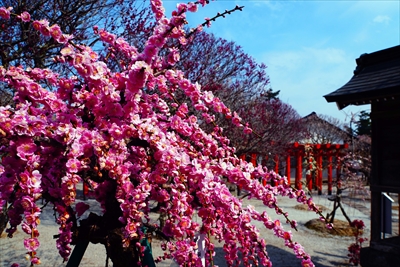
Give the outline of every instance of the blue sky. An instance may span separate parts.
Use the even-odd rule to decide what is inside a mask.
[[[366,109],[371,109],[369,105],[347,107],[342,111],[338,110],[335,103],[328,103],[323,96],[339,88],[349,81],[356,66],[355,59],[364,53],[370,53],[400,44],[400,0],[384,1],[365,0],[361,1],[312,1],[267,1],[239,1],[217,0],[202,8],[196,13],[188,16],[189,26],[193,27],[203,22],[205,17],[212,17],[218,12],[231,9],[237,5],[245,6],[242,12],[237,11],[223,19],[217,19],[207,31],[238,44],[259,63],[263,62],[268,66],[267,70],[273,90],[280,90],[280,98],[294,107],[302,117],[314,111],[319,114],[325,114],[349,122],[350,115]],[[172,11],[176,4],[183,1],[163,0],[168,15]]]

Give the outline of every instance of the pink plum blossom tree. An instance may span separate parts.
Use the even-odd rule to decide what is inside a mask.
[[[233,124],[247,133],[251,132],[239,115],[233,112],[216,97],[203,90],[200,84],[187,79],[182,71],[173,66],[179,59],[179,50],[172,49],[167,53],[159,53],[172,38],[184,45],[187,35],[184,29],[186,12],[196,11],[197,7],[207,4],[205,0],[179,5],[170,18],[165,16],[161,0],[150,0],[156,20],[156,26],[141,50],[132,46],[123,39],[95,26],[94,31],[109,49],[109,58],[115,53],[124,53],[126,61],[119,71],[111,70],[106,60],[101,60],[92,47],[75,43],[72,36],[59,31],[56,25],[50,25],[44,20],[32,20],[27,13],[14,14],[12,7],[0,7],[0,21],[6,21],[15,18],[32,25],[37,31],[63,46],[55,60],[56,64],[71,68],[76,75],[69,75],[38,67],[32,68],[20,65],[0,66],[0,80],[15,90],[14,106],[0,106],[0,153],[2,157],[0,167],[0,207],[7,210],[9,221],[8,236],[12,237],[19,224],[26,235],[24,242],[32,265],[40,264],[40,256],[36,251],[40,245],[39,230],[41,209],[38,203],[39,198],[55,207],[59,232],[56,244],[61,256],[67,260],[71,252],[71,245],[83,240],[103,244],[114,266],[139,266],[145,249],[140,242],[145,236],[143,229],[149,222],[149,201],[158,201],[167,218],[161,231],[167,240],[162,245],[165,250],[164,256],[156,260],[172,258],[180,265],[201,266],[201,261],[195,251],[194,235],[200,232],[206,236],[206,265],[212,264],[214,248],[211,238],[224,242],[225,259],[229,265],[237,265],[241,262],[246,266],[257,264],[271,266],[265,243],[251,220],[260,221],[289,247],[301,261],[303,266],[313,266],[311,259],[300,244],[293,240],[290,230],[285,229],[280,220],[272,220],[267,211],[260,213],[253,206],[244,207],[241,201],[232,195],[224,183],[224,178],[249,192],[249,197],[261,200],[271,211],[282,215],[283,220],[296,230],[296,224],[278,205],[277,196],[287,196],[307,205],[321,216],[319,210],[303,191],[292,188],[285,179],[261,166],[255,166],[238,159],[223,130],[215,121],[214,112],[230,120]],[[103,210],[101,215],[91,214],[85,219],[78,221],[77,217],[91,207],[85,203],[76,205],[77,184],[81,182],[90,186]],[[202,114],[202,120],[211,125],[213,130],[206,132],[199,126],[199,119],[188,113],[188,104],[177,101],[177,94],[184,94],[190,101],[189,105]],[[259,180],[274,181],[277,186],[263,185]],[[192,219],[195,213],[202,219],[200,223]]]

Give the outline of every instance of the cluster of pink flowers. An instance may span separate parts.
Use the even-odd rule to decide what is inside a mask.
[[[5,19],[10,19],[10,13],[13,9],[12,7],[4,8],[6,7],[0,7],[0,18]]]
[[[307,205],[317,213],[317,208],[304,192],[290,188],[285,179],[261,166],[256,167],[237,158],[221,128],[216,125],[208,133],[198,126],[198,117],[188,114],[188,104],[176,101],[177,95],[182,93],[188,97],[192,105],[208,123],[215,124],[215,114],[219,113],[232,120],[233,125],[244,128],[245,133],[251,133],[251,129],[235,114],[210,92],[201,91],[201,85],[191,83],[181,71],[172,68],[179,59],[179,49],[171,49],[165,57],[159,53],[168,39],[174,38],[185,44],[185,11],[197,11],[197,3],[180,4],[170,19],[165,17],[161,0],[152,0],[151,4],[158,23],[142,52],[114,35],[100,29],[95,30],[112,51],[121,52],[130,59],[121,72],[112,72],[90,47],[72,44],[71,37],[62,33],[57,25],[49,26],[45,20],[31,22],[33,27],[43,35],[65,45],[56,61],[74,68],[79,77],[64,77],[47,69],[25,69],[18,65],[5,69],[0,65],[0,79],[15,89],[15,107],[0,107],[0,136],[3,145],[0,150],[3,156],[0,166],[0,208],[6,203],[12,204],[9,213],[11,227],[7,230],[11,237],[20,223],[28,237],[24,242],[33,264],[41,262],[35,252],[39,246],[37,227],[41,210],[35,203],[42,197],[52,202],[58,214],[59,237],[56,243],[62,257],[66,260],[70,254],[74,219],[90,207],[82,203],[76,204],[76,185],[83,181],[90,184],[98,201],[106,212],[105,202],[111,182],[116,183],[115,199],[119,202],[122,214],[118,221],[123,222],[126,245],[144,234],[139,230],[149,213],[148,200],[157,200],[168,217],[163,232],[173,240],[165,244],[166,253],[163,258],[173,258],[178,262],[191,266],[198,265],[199,259],[195,251],[194,235],[200,232],[206,234],[207,263],[211,262],[214,250],[210,235],[223,242],[228,264],[237,264],[239,251],[246,266],[259,261],[264,266],[271,266],[266,249],[266,244],[251,221],[259,220],[302,259],[303,266],[313,266],[310,257],[299,244],[292,240],[291,232],[284,229],[280,220],[272,221],[267,212],[259,213],[252,207],[243,207],[242,202],[230,193],[224,182],[224,178],[249,192],[249,197],[259,199],[268,207],[280,214],[295,228],[296,222],[290,220],[287,214],[278,207],[277,196],[287,196]],[[10,8],[0,8],[0,17],[7,20],[10,16]],[[263,186],[258,180],[275,181],[276,186]],[[25,22],[30,22],[30,16],[26,12],[18,16]],[[201,219],[201,224],[192,220],[196,212]],[[47,90],[41,86],[46,83],[54,90]],[[206,1],[197,1],[204,6]]]
[[[361,220],[354,220],[351,224],[351,226],[355,228],[354,233],[355,241],[356,242],[351,244],[348,248],[348,252],[349,262],[354,264],[357,267],[360,262],[360,254],[361,248],[363,243],[367,241],[367,238],[363,238],[362,236],[365,225],[363,221]]]
[[[59,26],[55,25],[49,26],[49,22],[46,20],[41,20],[39,21],[33,21],[32,24],[35,30],[40,31],[40,33],[44,36],[51,37],[55,40],[60,43],[66,43],[73,38],[72,37],[71,35],[63,34]],[[26,22],[31,19],[30,18],[29,13],[25,12],[21,14],[21,20],[25,21]]]

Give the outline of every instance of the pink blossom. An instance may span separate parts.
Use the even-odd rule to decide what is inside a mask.
[[[185,118],[188,114],[188,107],[186,103],[183,103],[180,107],[179,105],[178,111],[177,109],[176,115],[180,117],[181,118]]]
[[[63,32],[62,34],[61,28],[57,25],[54,25],[49,28],[49,30],[51,35],[54,39],[58,41],[62,36]]]
[[[192,12],[197,12],[198,9],[196,4],[192,2],[189,2],[187,5],[189,11]]]
[[[25,219],[26,223],[30,226],[33,231],[40,223],[39,214],[41,213],[37,212],[32,213],[28,212],[25,212]]]
[[[23,143],[17,146],[17,154],[21,159],[25,160],[28,158],[26,157],[32,156],[35,152],[37,148],[37,146],[30,140],[28,140]]]
[[[73,173],[77,173],[80,169],[81,165],[80,161],[76,159],[69,159],[67,163],[66,162],[66,167],[67,167],[69,172]]]
[[[191,84],[189,80],[183,79],[184,80],[180,80],[179,85],[182,89],[182,90],[186,90],[189,89],[189,88]]]
[[[221,113],[223,110],[224,105],[222,103],[220,100],[221,99],[215,98],[214,99],[214,100],[212,104],[213,104],[214,111],[219,112],[217,113]]]
[[[211,27],[211,19],[207,17],[205,18],[206,24],[207,27]]]
[[[179,36],[179,40],[180,44],[184,46],[188,44],[188,41],[185,37],[181,36],[180,38]]]
[[[32,22],[32,25],[35,30],[40,31],[41,27],[41,25],[40,21],[35,20],[35,21]]]
[[[157,35],[150,37],[147,43],[149,45],[153,45],[158,47],[162,47],[165,43],[165,38],[162,38],[164,37],[160,35]]]
[[[31,264],[36,265],[42,264],[41,263],[41,262],[39,258],[37,257],[32,257],[30,261],[31,261]]]
[[[205,104],[199,101],[198,103],[197,101],[197,103],[193,105],[196,110],[206,112],[208,111],[208,109]],[[208,116],[208,113],[207,114]]]
[[[238,127],[242,125],[241,123],[241,119],[235,111],[232,119],[232,123],[236,126],[238,126]]]
[[[31,197],[27,196],[23,196],[21,200],[21,204],[24,209],[24,210],[28,211],[32,210],[33,207],[35,207],[34,201]]]
[[[0,17],[4,19],[10,19],[10,12],[12,9],[11,7],[7,8],[3,7],[0,7]]]
[[[22,229],[26,234],[31,235],[32,231],[31,226],[26,223],[22,223],[21,227]]]
[[[31,18],[30,14],[29,13],[25,11],[26,12],[21,13],[21,15],[17,16],[24,22],[30,22]]]
[[[74,52],[73,48],[66,46],[68,47],[65,47],[60,51],[61,55],[66,56],[73,55],[74,53]]]
[[[201,6],[204,6],[209,2],[206,0],[198,0],[199,3],[203,5]]]
[[[103,29],[99,30],[99,35],[102,41],[107,42],[105,43],[113,44],[116,39],[116,36],[113,34],[111,34]]]
[[[138,91],[142,88],[143,88],[147,79],[150,69],[147,63],[143,61],[137,61],[133,67],[132,65],[133,69],[129,72],[129,78],[127,82],[127,89],[133,93],[139,92]]]
[[[252,129],[250,128],[246,125],[244,128],[243,132],[246,134],[251,134],[252,133]]]
[[[73,39],[73,35],[67,34],[63,34],[62,37],[61,35],[57,41],[60,43],[65,44],[69,42],[69,41]]]
[[[40,31],[42,35],[46,36],[50,36],[50,34],[49,21],[45,20],[42,20],[38,21],[34,21],[32,25],[33,25],[34,29]]]
[[[187,4],[183,3],[179,3],[178,5],[177,3],[177,9],[178,13],[183,13],[187,11]]]
[[[40,188],[42,175],[40,173],[38,170],[34,170],[30,176],[29,176],[27,181],[26,184],[30,189],[30,192],[34,193],[38,193],[42,190]]]
[[[152,0],[150,1],[152,9],[152,10],[154,13],[157,20],[161,20],[163,18],[165,10],[164,8],[161,0]]]
[[[30,252],[35,251],[39,248],[40,244],[37,238],[26,238],[28,239],[24,239],[24,245],[26,249]]]
[[[180,56],[179,52],[176,48],[172,48],[171,50],[170,48],[170,53],[168,55],[167,60],[168,64],[172,65],[172,66],[180,60]]]
[[[306,258],[308,259],[303,259],[302,262],[302,266],[305,267],[313,267],[315,266],[311,260],[310,258]]]

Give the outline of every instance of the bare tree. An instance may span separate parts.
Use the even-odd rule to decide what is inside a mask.
[[[22,1],[6,0],[0,0],[0,6],[12,6],[14,13],[20,14],[25,11],[29,13],[32,20],[46,19],[50,26],[57,24],[63,33],[74,35],[75,42],[79,42],[85,40],[93,41],[93,36],[90,32],[93,26],[98,24],[109,25],[111,26],[116,19],[115,12],[118,12],[118,4],[123,1],[113,0],[60,0],[56,1],[48,0],[26,0]],[[50,38],[46,38],[33,28],[32,24],[24,22],[13,16],[10,20],[2,22],[2,30],[0,33],[0,64],[6,68],[11,65],[22,65],[33,68],[36,67],[49,67],[53,63],[52,58],[58,51],[60,44]]]
[[[303,118],[303,122],[308,131],[306,142],[308,143],[317,144],[338,143],[349,142],[351,139],[351,135],[345,129],[345,124],[339,120],[333,117],[326,115],[317,115],[314,111],[311,114]]]
[[[286,155],[290,146],[295,142],[301,140],[305,135],[305,129],[300,116],[290,105],[285,103],[278,99],[271,99],[267,100],[263,98],[246,103],[238,112],[244,122],[248,122],[250,127],[253,129],[253,133],[249,135],[237,129],[230,129],[228,135],[237,148],[239,154],[252,152],[265,156]]]
[[[120,28],[122,22],[120,18],[131,20],[131,32],[143,32],[143,25],[147,25],[144,21],[151,21],[149,5],[145,5],[146,0],[28,0],[17,1],[13,0],[0,0],[0,6],[13,7],[12,13],[17,14],[21,14],[28,11],[31,20],[46,20],[49,26],[57,24],[60,28],[54,27],[65,34],[74,35],[74,43],[84,43],[95,47],[100,51],[105,49],[102,45],[95,45],[99,39],[97,35],[93,34],[92,28],[95,26],[106,29],[110,31],[115,31]],[[55,56],[58,55],[62,45],[49,36],[51,34],[41,34],[39,30],[35,29],[32,23],[25,22],[20,18],[16,16],[12,16],[9,20],[2,21],[0,35],[0,65],[7,69],[8,67],[21,65],[30,68],[48,68],[53,69],[56,65],[54,61]],[[5,83],[0,83],[0,105],[12,104],[13,90],[7,87]],[[65,69],[61,71],[72,71],[69,69]]]

